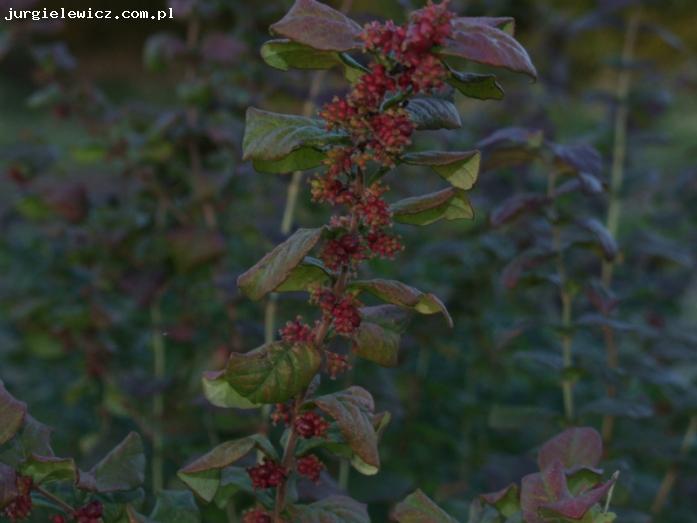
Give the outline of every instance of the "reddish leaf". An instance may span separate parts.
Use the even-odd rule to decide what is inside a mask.
[[[522,478],[521,486],[521,506],[526,523],[544,523],[544,519],[539,514],[539,509],[543,506],[571,496],[567,488],[563,464],[560,462],[555,462],[549,467],[538,473],[530,474]]]
[[[462,17],[454,19],[452,23],[453,27],[453,34],[445,43],[441,51],[442,54],[460,57],[475,62],[493,66],[506,68],[516,72],[525,73],[533,78],[537,78],[537,72],[526,50],[509,34],[493,25],[491,19],[483,19]]]
[[[14,437],[21,427],[25,418],[27,410],[26,404],[17,400],[5,389],[4,384],[0,380],[0,446]]]
[[[455,520],[439,507],[427,496],[421,490],[417,490],[395,506],[390,518],[400,523],[456,523]]]
[[[520,511],[519,488],[515,483],[513,483],[498,491],[487,494],[482,494],[480,497],[484,502],[497,508],[498,511],[505,516],[508,517]]]
[[[603,499],[614,483],[613,479],[577,497],[568,497],[540,507],[544,513],[549,513],[571,519],[580,520],[597,503]]]
[[[315,49],[329,51],[349,51],[358,48],[360,44],[359,35],[362,31],[361,26],[340,12],[335,10],[328,6],[314,0],[296,0],[288,13],[279,21],[269,27],[273,33],[306,45]]]
[[[14,469],[0,462],[0,511],[17,496],[16,474]]]
[[[541,448],[538,455],[538,463],[541,471],[560,461],[565,468],[586,467],[596,467],[602,456],[602,439],[595,429],[588,427],[577,427],[568,429],[546,442]]]
[[[526,194],[518,194],[513,196],[506,200],[498,207],[493,211],[490,217],[490,222],[493,227],[499,227],[525,213],[535,211],[550,200],[545,196],[537,194],[528,193]]]

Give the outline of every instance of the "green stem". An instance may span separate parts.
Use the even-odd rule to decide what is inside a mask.
[[[152,487],[154,492],[159,492],[163,487],[163,472],[164,462],[163,453],[164,445],[163,436],[164,396],[159,389],[155,394],[153,400],[153,453],[151,469],[152,477]],[[151,308],[152,338],[152,345],[154,365],[154,376],[159,386],[163,381],[166,375],[166,353],[164,341],[161,331],[161,326],[162,320],[159,299],[156,299]]]
[[[42,487],[38,485],[33,485],[31,488],[45,498],[51,501],[61,507],[66,513],[71,515],[75,513],[75,509],[69,504],[53,494]]]
[[[625,172],[627,153],[627,137],[629,110],[629,105],[628,101],[632,77],[630,65],[634,57],[641,16],[638,10],[631,14],[626,31],[621,60],[621,70],[618,77],[616,96],[617,108],[614,120],[614,140],[612,158],[609,200],[606,221],[606,227],[612,237],[616,237],[618,232],[622,205],[621,195]],[[619,367],[619,358],[618,349],[613,332],[609,327],[604,330],[604,339],[606,350],[606,357],[608,368],[615,369]],[[610,290],[612,283],[615,266],[615,260],[602,260],[602,280],[605,287]],[[606,444],[612,440],[614,429],[615,420],[613,416],[607,415],[603,417],[602,428],[603,438]],[[607,390],[608,397],[616,396],[616,388],[612,385],[608,385]]]

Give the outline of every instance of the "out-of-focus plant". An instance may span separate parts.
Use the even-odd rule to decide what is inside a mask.
[[[266,62],[280,69],[342,67],[352,85],[349,93],[323,106],[318,119],[248,109],[243,152],[260,172],[282,173],[324,166],[311,182],[312,200],[343,209],[321,228],[299,229],[240,277],[237,284],[250,297],[257,300],[272,292],[306,291],[321,314],[313,324],[299,316],[280,330],[281,338],[244,354],[232,354],[225,369],[205,375],[204,386],[209,401],[221,407],[249,409],[276,403],[273,421],[286,426],[280,438],[282,453],[263,433],[223,443],[180,470],[179,477],[204,500],[223,504],[235,490],[225,487],[243,472],[233,465],[252,451],[259,452],[261,461],[245,470],[259,505],[246,512],[243,521],[369,521],[365,506],[345,496],[330,496],[308,505],[299,503],[298,480],[301,476],[317,482],[326,466],[320,456],[323,451],[349,461],[361,473],[371,475],[379,471],[378,441],[389,420],[389,413],[376,413],[373,398],[366,389],[356,386],[319,395],[321,369],[333,380],[348,370],[355,355],[387,367],[396,364],[400,337],[413,313],[442,314],[453,323],[441,299],[395,280],[357,278],[361,262],[374,258],[393,258],[403,249],[400,239],[391,232],[393,221],[422,226],[438,221],[472,218],[473,212],[466,195],[478,178],[479,152],[432,151],[407,153],[414,131],[458,128],[461,118],[443,91],[448,83],[468,95],[480,98],[497,98],[501,92],[493,76],[463,74],[451,69],[445,59],[456,57],[537,76],[528,55],[512,36],[512,19],[458,18],[444,4],[432,4],[411,14],[406,25],[372,22],[362,28],[343,14],[313,0],[298,0],[284,18],[270,27],[279,38],[266,43],[261,51]],[[387,204],[383,179],[399,162],[431,168],[451,185],[443,190]],[[367,307],[360,297],[371,296],[386,304]],[[353,58],[353,51],[363,51],[362,58]],[[318,258],[309,257],[317,248]]]

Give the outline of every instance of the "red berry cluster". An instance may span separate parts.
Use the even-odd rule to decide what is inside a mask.
[[[281,403],[275,404],[275,409],[272,413],[270,417],[273,425],[275,426],[282,422],[286,425],[290,423],[291,419],[291,413],[288,405]]]
[[[351,368],[347,356],[336,353],[330,351],[326,351],[326,370],[332,380],[336,379],[338,375],[342,374]]]
[[[51,517],[51,523],[66,523],[66,521],[65,516],[61,515],[55,515]]]
[[[295,320],[288,321],[284,327],[279,330],[282,340],[287,343],[292,344],[308,344],[312,342],[314,338],[314,333],[312,328],[303,322],[301,316],[297,316]]]
[[[250,477],[252,484],[255,489],[266,489],[276,487],[282,484],[286,479],[288,472],[283,466],[268,458],[264,458],[263,462],[255,466],[247,468],[247,472]]]
[[[33,506],[31,495],[31,491],[33,487],[33,481],[31,477],[21,476],[16,477],[16,484],[17,494],[13,500],[4,508],[4,516],[12,522],[20,521],[26,519],[30,516]]]
[[[330,319],[337,334],[348,336],[352,336],[360,326],[361,322],[361,318],[359,308],[361,305],[360,301],[352,294],[346,294],[343,296],[337,296],[331,289],[323,288],[319,288],[312,292],[311,299],[312,303],[318,304],[323,313],[324,317]]]
[[[308,455],[300,458],[297,461],[296,467],[299,474],[308,478],[315,483],[319,482],[321,472],[327,467],[314,455]]]
[[[100,501],[93,501],[76,510],[74,516],[76,523],[102,523],[103,507]]]
[[[329,427],[329,423],[321,416],[314,412],[307,412],[300,415],[295,419],[294,428],[296,433],[300,436],[307,439],[315,437],[324,437]]]
[[[272,518],[270,514],[264,510],[260,508],[255,508],[247,511],[243,514],[242,523],[272,523]]]

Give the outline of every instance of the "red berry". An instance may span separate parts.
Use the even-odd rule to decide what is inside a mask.
[[[28,518],[32,512],[33,506],[31,495],[31,491],[33,487],[33,481],[31,477],[17,475],[16,480],[17,495],[5,508],[3,512],[5,517],[12,522],[20,521]]]
[[[300,475],[308,477],[312,482],[318,483],[320,478],[321,471],[325,469],[324,464],[314,455],[308,455],[298,459],[296,465],[297,471]]]
[[[294,426],[295,432],[303,438],[324,437],[329,427],[329,423],[323,418],[315,412],[307,412],[298,416],[295,420]]]
[[[279,330],[280,334],[284,342],[291,344],[310,344],[314,339],[313,329],[308,325],[302,322],[302,317],[297,315],[296,320],[288,321],[284,327]]]
[[[342,374],[351,368],[348,360],[347,356],[342,355],[335,353],[327,351],[326,354],[326,368],[327,372],[332,380],[336,379],[338,375]]]
[[[264,510],[260,508],[255,508],[247,511],[243,514],[242,523],[272,523],[272,519],[270,514]]]
[[[279,403],[275,405],[275,409],[270,417],[274,426],[278,425],[281,421],[282,422],[287,425],[290,422],[291,416],[290,410],[286,404]]]
[[[287,470],[279,464],[273,461],[268,458],[264,458],[263,462],[253,467],[246,468],[255,489],[264,489],[276,487],[282,484],[285,480],[287,476]]]
[[[74,516],[76,523],[102,523],[103,507],[100,501],[93,501],[76,510]]]
[[[51,519],[51,523],[66,523],[66,520],[64,516],[62,515],[53,515]]]

